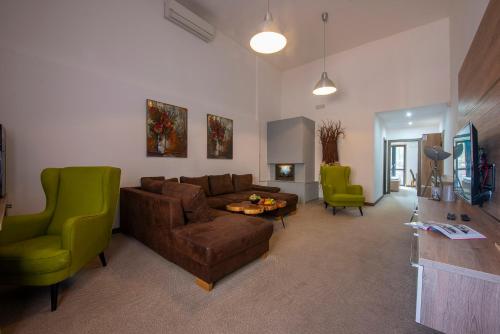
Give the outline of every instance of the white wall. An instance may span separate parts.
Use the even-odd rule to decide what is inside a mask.
[[[338,93],[325,97],[317,97],[312,94],[312,89],[322,73],[322,60],[315,61],[283,73],[282,98],[282,118],[302,115],[319,122],[325,119],[341,120],[346,129],[346,138],[339,143],[339,152],[341,163],[353,167],[352,182],[364,185],[366,200],[372,202],[382,195],[376,179],[378,171],[375,167],[374,125],[376,112],[403,109],[448,102],[450,93],[449,82],[449,25],[448,18],[438,21],[348,50],[328,57],[327,68],[329,75],[336,83],[339,89]],[[317,139],[316,144],[316,167],[318,176],[321,156],[321,147]],[[325,104],[326,108],[319,110],[314,109],[317,104]]]
[[[452,148],[452,139],[457,130],[458,112],[458,74],[469,49],[472,41],[489,2],[489,0],[454,0],[451,2],[450,27],[450,85],[451,107],[445,116],[444,129],[445,136],[444,141],[444,148],[451,152]],[[452,175],[453,171],[452,160],[447,158],[444,163],[444,170],[445,174]]]
[[[122,186],[136,185],[140,176],[151,175],[180,176],[230,172],[259,174],[259,122],[280,110],[279,86],[281,73],[269,65],[257,60],[255,56],[219,32],[213,43],[205,43],[163,18],[163,0],[96,0],[76,1],[54,0],[5,0],[0,3],[0,122],[7,128],[8,160],[8,195],[13,207],[12,214],[43,209],[44,201],[39,178],[42,168],[75,165],[112,165],[122,168]],[[146,98],[188,107],[188,158],[146,158],[145,103]],[[206,160],[206,116],[207,112],[234,119],[234,160]]]

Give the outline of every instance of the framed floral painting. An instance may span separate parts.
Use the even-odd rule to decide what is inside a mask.
[[[147,106],[147,156],[156,157],[187,157],[187,110],[188,109],[148,99],[146,102]]]
[[[233,121],[223,117],[207,114],[207,158],[212,159],[233,159]]]

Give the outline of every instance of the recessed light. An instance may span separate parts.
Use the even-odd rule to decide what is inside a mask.
[[[410,125],[410,126],[414,123],[410,121],[409,123],[408,121],[408,125]]]
[[[409,117],[413,116],[412,115],[412,114],[409,110],[407,113],[406,111],[406,116]]]

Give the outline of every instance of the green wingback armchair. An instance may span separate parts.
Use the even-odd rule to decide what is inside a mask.
[[[332,206],[334,216],[336,213],[336,207],[358,207],[361,215],[363,215],[362,207],[363,207],[365,199],[362,186],[358,185],[351,185],[349,182],[351,168],[347,166],[327,165],[322,165],[320,170],[321,182],[325,207]]]
[[[46,198],[46,206],[43,212],[36,214],[5,217],[0,235],[0,284],[12,284],[51,287],[51,311],[57,310],[57,299],[59,282],[71,277],[93,258],[99,255],[103,266],[107,265],[103,252],[109,242],[118,199],[121,169],[110,167],[69,167],[67,168],[49,168],[42,171],[41,181]]]

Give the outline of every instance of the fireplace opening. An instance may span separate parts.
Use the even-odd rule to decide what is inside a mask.
[[[295,177],[294,172],[294,165],[292,164],[276,164],[275,167],[275,179],[277,180],[290,181],[294,181]]]

